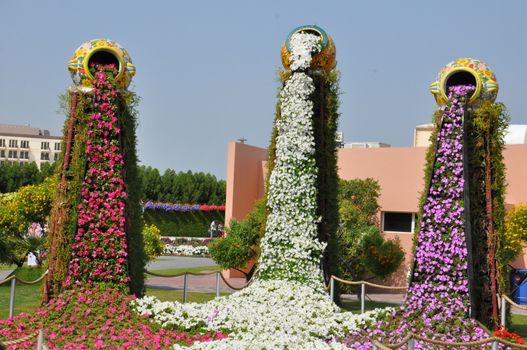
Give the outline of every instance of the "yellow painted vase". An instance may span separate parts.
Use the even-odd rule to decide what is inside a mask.
[[[75,86],[84,91],[91,91],[93,87],[93,76],[90,70],[91,64],[109,64],[113,63],[118,69],[118,74],[115,78],[119,89],[124,89],[128,87],[132,78],[135,74],[136,70],[126,49],[114,41],[106,39],[95,39],[83,43],[75,52],[72,58],[68,63],[68,68]]]
[[[484,100],[495,101],[499,87],[495,75],[486,64],[479,60],[470,58],[460,58],[451,62],[441,69],[436,80],[430,85],[430,89],[436,100],[439,105],[443,105],[447,103],[448,89],[450,86],[461,85],[466,85],[470,84],[475,86],[475,90],[469,99],[468,104],[475,105]]]
[[[293,34],[300,32],[305,32],[319,36],[321,41],[322,47],[321,52],[313,56],[311,64],[311,69],[316,70],[322,70],[328,72],[334,68],[336,64],[336,48],[332,39],[322,28],[312,25],[308,25],[295,28],[294,30],[290,32],[286,39],[282,44],[281,51],[281,58],[283,66],[287,69],[290,69],[291,59],[291,55],[290,40]]]

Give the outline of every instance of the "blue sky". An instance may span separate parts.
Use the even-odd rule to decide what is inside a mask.
[[[226,178],[226,154],[228,141],[244,137],[253,145],[264,147],[268,145],[274,113],[278,85],[276,72],[281,66],[279,53],[281,43],[291,29],[304,24],[318,24],[332,36],[337,47],[338,68],[341,72],[341,127],[346,141],[382,141],[397,146],[411,146],[414,125],[428,123],[436,104],[428,89],[440,68],[455,58],[467,56],[482,59],[493,69],[500,84],[499,100],[507,105],[513,124],[527,124],[527,20],[527,1],[394,1],[132,1],[44,1],[0,0],[0,123],[25,124],[48,129],[54,134],[60,134],[65,115],[58,114],[58,97],[72,83],[65,65],[77,47],[85,41],[94,38],[111,38],[128,49],[137,68],[137,74],[131,86],[142,98],[139,108],[138,146],[141,163],[163,169],[188,170],[210,172],[221,178]]]

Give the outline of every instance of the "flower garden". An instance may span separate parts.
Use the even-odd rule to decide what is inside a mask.
[[[332,262],[337,218],[333,185],[336,181],[335,132],[337,123],[338,89],[335,73],[335,48],[332,40],[320,27],[308,26],[293,30],[282,47],[283,73],[270,155],[267,200],[268,215],[253,283],[239,292],[204,303],[165,302],[143,294],[144,247],[137,227],[142,225],[140,204],[134,185],[137,162],[135,151],[135,122],[131,95],[125,90],[136,71],[127,52],[114,42],[102,40],[89,41],[76,51],[69,67],[77,87],[72,96],[70,122],[65,128],[65,140],[74,146],[63,151],[49,237],[49,271],[43,306],[36,311],[0,321],[0,342],[23,341],[9,345],[11,349],[35,348],[36,333],[42,329],[49,349],[373,349],[375,340],[387,345],[402,342],[410,332],[419,337],[413,347],[417,349],[443,349],[456,342],[475,342],[479,348],[492,348],[492,339],[486,327],[495,328],[497,336],[509,341],[503,348],[523,341],[498,325],[494,300],[498,288],[506,288],[502,268],[491,259],[498,234],[490,229],[488,219],[489,197],[496,210],[500,210],[500,177],[488,178],[493,166],[499,170],[501,148],[499,142],[486,153],[478,153],[486,139],[479,132],[486,123],[476,123],[489,114],[497,121],[501,112],[488,112],[497,89],[495,78],[487,73],[484,87],[479,79],[432,88],[439,105],[436,142],[431,148],[426,176],[430,182],[423,196],[419,229],[415,236],[415,261],[410,275],[408,292],[401,307],[378,309],[359,315],[344,311],[331,299],[326,290]],[[147,202],[144,209],[189,212],[224,210],[221,206],[185,205]],[[208,253],[206,245],[172,244],[164,248],[168,254],[203,255]],[[474,72],[474,59],[448,65],[446,70]],[[96,56],[101,48],[118,56],[117,64],[106,55]],[[490,221],[498,230],[503,226],[498,212]],[[494,162],[481,163],[481,155],[494,156]],[[484,164],[480,173],[472,163]],[[478,156],[470,159],[469,150]],[[455,345],[460,350],[469,346]]]

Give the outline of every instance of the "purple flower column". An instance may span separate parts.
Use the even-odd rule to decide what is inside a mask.
[[[419,233],[417,238],[414,268],[411,282],[403,309],[405,319],[409,321],[419,316],[429,320],[432,324],[444,322],[445,318],[456,316],[463,317],[468,314],[470,303],[468,273],[468,252],[465,231],[463,157],[463,120],[465,100],[474,88],[473,86],[455,86],[450,88],[449,104],[440,108],[443,112],[442,123],[439,131],[434,165],[427,199],[423,208],[423,214]]]

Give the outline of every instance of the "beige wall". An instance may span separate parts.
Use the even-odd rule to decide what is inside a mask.
[[[243,219],[248,212],[253,208],[255,201],[264,196],[265,170],[265,165],[267,158],[267,150],[260,148],[236,142],[229,142],[228,146],[227,169],[226,194],[225,225],[229,223],[232,218],[239,219]]]
[[[338,149],[338,172],[340,177],[344,179],[362,179],[370,177],[375,179],[380,183],[381,193],[379,200],[381,211],[417,213],[418,209],[418,202],[420,194],[424,187],[423,175],[426,147],[398,148]],[[229,143],[227,186],[226,223],[231,217],[242,218],[251,210],[255,200],[263,196],[264,188],[265,169],[262,165],[267,153],[265,149],[239,144]],[[505,200],[507,204],[512,205],[522,202],[527,202],[527,145],[508,145],[503,153],[507,171],[508,188]],[[411,263],[412,234],[406,233],[384,232],[389,239],[398,239],[407,254],[402,268],[384,283],[404,285],[406,278],[406,274]],[[527,267],[527,248],[522,257],[515,262],[514,267]]]

